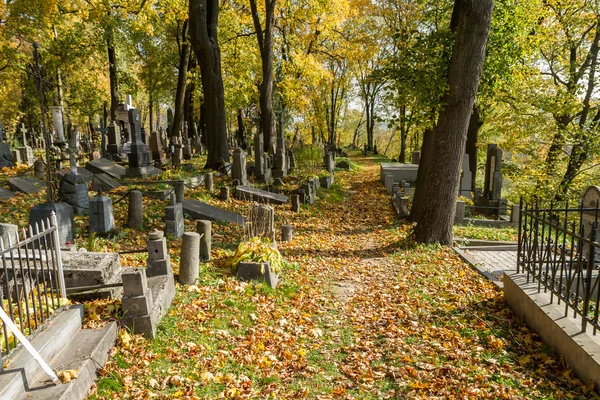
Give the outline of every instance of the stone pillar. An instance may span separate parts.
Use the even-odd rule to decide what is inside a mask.
[[[414,151],[413,153],[412,151],[412,155],[411,162],[413,164],[417,164],[417,166],[420,162],[420,151]]]
[[[212,192],[214,190],[213,179],[213,174],[212,172],[208,172],[205,176],[205,187],[208,192]]]
[[[128,200],[129,200],[128,215],[128,222],[127,226],[131,229],[141,229],[143,224],[143,208],[142,191],[134,190],[129,193]]]
[[[191,285],[195,283],[198,278],[199,272],[199,264],[200,260],[199,256],[200,248],[200,234],[193,232],[185,232],[183,235],[179,276],[179,281],[183,284]]]
[[[123,319],[124,324],[136,334],[142,333],[148,338],[153,338],[156,333],[156,324],[150,316],[153,306],[152,292],[148,288],[146,270],[142,268],[125,268],[122,273],[123,291],[122,305],[125,316]]]
[[[176,200],[176,203],[182,203],[184,199],[185,186],[184,181],[183,181],[176,183],[174,187],[174,191]]]
[[[211,221],[207,220],[197,220],[197,232],[200,236],[199,259],[204,262],[209,261],[211,258],[212,234],[212,225]]]
[[[335,168],[334,164],[333,153],[331,152],[327,152],[325,156],[325,169],[329,172],[333,172]]]
[[[391,174],[386,174],[385,177],[385,186],[387,193],[392,193],[393,186],[394,180],[394,176]]]
[[[148,252],[147,269],[147,276],[151,277],[160,276],[169,276],[172,280],[173,273],[170,264],[170,256],[167,249],[167,243],[163,231],[155,230],[149,234],[147,245]]]
[[[99,195],[92,198],[89,203],[89,230],[90,234],[94,233],[105,234],[110,232],[115,229],[114,217],[112,203],[112,198],[105,196]]]
[[[247,185],[248,183],[246,167],[246,154],[241,148],[236,148],[233,154],[232,177],[233,180],[238,180],[241,185]]]
[[[289,242],[292,240],[292,225],[287,224],[282,227],[282,235],[281,237],[282,243]]]
[[[518,204],[513,204],[511,207],[511,214],[510,219],[511,223],[516,224],[520,223],[519,222],[520,216],[520,205]]]
[[[70,171],[62,179],[59,187],[61,196],[64,201],[72,206],[75,214],[80,215],[88,214],[89,206],[89,202],[88,185],[81,175],[74,172]]]
[[[224,201],[228,201],[230,196],[230,188],[227,186],[222,186],[220,189],[220,200]]]
[[[461,224],[464,222],[465,216],[465,202],[463,201],[457,201],[456,204],[456,212],[454,220],[454,224]]]
[[[166,207],[165,209],[165,213],[166,233],[170,234],[176,238],[181,238],[184,233],[184,221],[183,214],[182,203],[176,203]]]
[[[39,159],[34,162],[34,175],[37,179],[44,180],[45,178],[45,173],[44,162]]]
[[[298,194],[293,194],[292,197],[292,203],[291,208],[292,212],[299,213],[300,211],[300,195]]]

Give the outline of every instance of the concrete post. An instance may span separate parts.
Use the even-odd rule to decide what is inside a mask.
[[[183,235],[179,276],[179,281],[183,284],[194,284],[198,278],[199,272],[199,262],[200,234],[193,232],[185,232]]]
[[[227,186],[221,186],[220,191],[220,200],[224,201],[228,201],[230,196],[230,188]]]
[[[299,213],[300,211],[300,195],[298,194],[293,194],[292,197],[292,204],[291,208],[292,212]]]
[[[212,192],[214,190],[213,181],[213,173],[211,172],[205,174],[205,187],[208,192]]]
[[[461,224],[464,222],[465,214],[465,202],[463,201],[457,201],[456,204],[456,211],[454,220],[454,224]]]
[[[143,222],[143,210],[142,191],[134,190],[129,193],[128,200],[129,200],[128,217],[128,222],[127,226],[131,229],[141,229]]]
[[[511,223],[516,224],[520,223],[519,222],[520,216],[520,205],[518,204],[513,204],[511,207],[511,214],[510,219]]]
[[[211,255],[212,235],[211,233],[212,225],[211,221],[207,220],[198,220],[197,223],[197,231],[199,235],[201,235],[200,241],[199,252],[199,257],[201,261],[205,262],[211,260]]]

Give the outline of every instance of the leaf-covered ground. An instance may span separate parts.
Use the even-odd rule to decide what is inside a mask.
[[[410,398],[437,399],[520,398],[534,399],[595,398],[594,394],[572,376],[560,359],[541,343],[537,336],[514,317],[500,293],[447,248],[415,246],[410,239],[411,226],[395,220],[389,198],[379,180],[377,160],[354,155],[351,159],[359,165],[351,172],[337,172],[335,185],[328,191],[320,191],[317,204],[303,207],[300,214],[291,213],[288,206],[276,206],[278,224],[291,223],[294,227],[294,241],[279,247],[285,258],[295,264],[284,271],[281,285],[274,291],[262,285],[239,283],[224,264],[244,235],[242,230],[220,224],[214,224],[213,261],[203,266],[198,285],[179,287],[170,311],[159,326],[157,338],[151,341],[120,331],[119,340],[89,398],[93,399],[208,398],[276,398],[355,399]],[[123,228],[118,240],[97,239],[79,244],[98,250],[117,250],[143,247],[146,236]],[[86,325],[99,325],[108,316],[119,315],[119,302],[88,303]],[[146,229],[161,228],[163,202],[144,200]],[[225,204],[200,189],[187,191],[185,196],[200,197],[216,205],[246,213],[249,205],[233,200]],[[169,241],[175,272],[179,261],[180,240]],[[139,254],[124,257],[123,265],[145,265],[145,255]],[[124,225],[126,208],[121,202],[114,207],[119,226]],[[193,230],[193,222],[187,221],[186,229]]]

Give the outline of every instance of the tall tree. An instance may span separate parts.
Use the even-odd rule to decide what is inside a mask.
[[[425,196],[428,200],[427,204],[423,205],[416,221],[415,236],[418,243],[438,243],[450,245],[452,240],[452,226],[454,218],[456,197],[458,192],[462,159],[465,146],[468,125],[484,63],[486,43],[488,38],[493,7],[493,0],[456,0],[462,3],[458,9],[458,28],[448,72],[448,93],[444,96],[443,105],[435,131],[435,137],[424,186]]]
[[[181,30],[181,37],[177,32],[177,39],[179,51],[179,58],[178,78],[175,102],[175,109],[173,123],[172,136],[179,136],[183,131],[183,125],[185,112],[184,108],[187,83],[188,68],[190,60],[190,45],[188,39],[188,20],[183,22]]]
[[[260,97],[259,101],[261,116],[261,124],[264,140],[264,150],[273,153],[275,142],[275,117],[273,109],[273,31],[274,25],[276,0],[265,0],[265,15],[264,30],[263,30],[257,6],[256,0],[250,0],[251,11],[261,57],[262,65],[262,82],[260,88]]]
[[[225,163],[229,161],[225,110],[224,91],[221,68],[221,60],[218,39],[218,30],[219,4],[217,0],[189,0],[190,41],[200,67],[204,98],[203,102],[205,122],[206,129],[202,131],[206,139],[207,155],[206,167],[215,169],[223,167]]]

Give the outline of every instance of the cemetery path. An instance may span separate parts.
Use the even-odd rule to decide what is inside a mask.
[[[449,248],[416,245],[410,240],[411,225],[396,221],[388,195],[379,181],[377,159],[353,154],[354,171],[337,173],[335,185],[328,191],[321,191],[317,203],[302,208],[301,214],[292,214],[286,206],[276,206],[277,220],[294,225],[294,241],[279,246],[284,257],[294,264],[285,269],[280,286],[274,291],[262,285],[237,282],[229,271],[221,267],[231,250],[218,250],[236,240],[235,234],[216,234],[223,242],[213,244],[215,259],[204,271],[197,285],[179,287],[176,297],[153,342],[121,332],[120,340],[91,398],[313,398],[317,399],[482,398],[593,398],[593,394],[572,376],[559,359],[531,331],[515,318],[499,291],[468,266]]]

